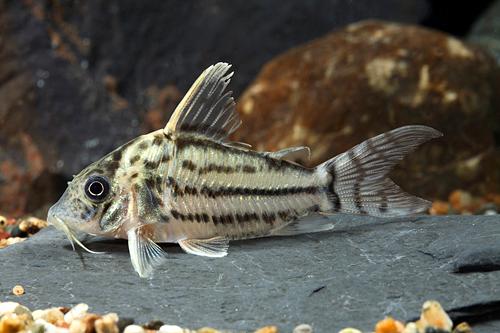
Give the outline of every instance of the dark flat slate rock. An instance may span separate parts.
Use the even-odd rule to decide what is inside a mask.
[[[72,252],[69,243],[61,233],[49,228],[28,240],[0,251],[0,299],[19,301],[34,309],[85,302],[96,312],[118,312],[121,317],[134,317],[138,323],[160,318],[167,323],[194,328],[205,326],[237,330],[251,330],[266,324],[277,324],[285,333],[301,322],[311,324],[317,332],[335,332],[350,325],[367,331],[386,314],[401,319],[417,318],[424,300],[437,299],[456,320],[466,319],[474,323],[475,333],[500,332],[500,216],[479,216],[417,217],[397,219],[389,221],[363,217],[336,216],[337,226],[333,232],[284,238],[272,238],[232,242],[228,257],[216,259],[204,258],[183,253],[176,245],[164,246],[171,256],[150,280],[139,279],[131,267],[126,242],[113,240],[89,240],[85,243],[92,249],[110,251],[100,255]],[[26,294],[21,297],[12,296],[11,289],[16,283],[25,286]]]

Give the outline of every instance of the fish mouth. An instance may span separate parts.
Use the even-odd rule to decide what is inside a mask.
[[[73,251],[76,251],[75,243],[88,253],[97,254],[102,254],[106,252],[100,252],[91,250],[86,247],[77,237],[75,233],[64,221],[54,214],[49,210],[48,218],[48,222],[56,227],[56,229],[63,231],[69,240],[71,244]]]

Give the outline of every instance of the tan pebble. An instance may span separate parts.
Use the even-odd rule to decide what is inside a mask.
[[[472,329],[471,328],[466,322],[463,322],[461,323],[455,327],[455,329],[451,332],[454,333],[473,333]]]
[[[449,203],[441,201],[438,200],[433,202],[431,208],[429,209],[429,213],[432,215],[445,215],[449,213],[450,209]]]
[[[312,327],[310,325],[304,324],[300,324],[294,328],[293,333],[312,333],[313,331]]]
[[[174,325],[162,325],[159,329],[158,333],[183,333],[183,329],[181,327]],[[200,332],[199,330],[198,332]]]
[[[278,328],[275,326],[265,326],[255,331],[255,333],[276,333],[278,332]]]
[[[36,310],[34,311],[33,311],[32,315],[34,319],[34,320],[41,319],[45,310]]]
[[[101,318],[96,320],[94,324],[95,329],[97,333],[119,333],[119,330],[117,324],[117,320],[112,316],[110,316],[106,315]]]
[[[81,320],[84,324],[86,328],[86,332],[88,333],[96,331],[95,330],[95,321],[101,318],[101,317],[95,314],[86,314]]]
[[[54,324],[59,321],[63,321],[64,320],[64,316],[62,312],[57,308],[48,308],[50,309],[42,310],[37,310],[33,312],[33,318],[36,320],[41,319],[49,323]]]
[[[14,295],[19,296],[24,294],[25,292],[25,291],[22,285],[17,285],[13,287],[12,291]]]
[[[406,325],[403,331],[403,333],[419,333],[418,330],[416,323],[411,322]]]
[[[22,242],[26,240],[26,238],[16,237],[11,237],[9,238],[0,240],[0,249],[2,249],[10,245]]]
[[[124,329],[123,333],[144,333],[145,331],[143,327],[138,325],[129,325]],[[161,332],[161,328],[160,326],[160,331],[158,332]],[[180,332],[182,333],[182,329]]]
[[[86,315],[89,308],[87,304],[81,303],[79,304],[78,304],[72,308],[64,315],[64,319],[67,323],[71,323],[73,320],[82,318]]]
[[[440,329],[446,331],[451,331],[453,325],[451,320],[442,307],[437,301],[428,301],[423,304],[421,316],[419,321],[417,321],[417,326],[419,330],[425,332],[427,328],[431,328]]]
[[[102,318],[106,320],[110,320],[116,322],[118,322],[119,318],[117,314],[115,313],[109,313],[107,314],[102,316]]]
[[[41,325],[43,331],[39,333],[68,333],[68,329],[64,328],[58,327],[50,323],[49,323],[42,319],[38,319],[33,326],[39,328]]]
[[[25,323],[15,314],[11,313],[3,316],[0,320],[0,332],[3,333],[16,333],[24,329],[25,327]]]
[[[338,332],[339,333],[363,333],[359,330],[354,328],[345,328]]]
[[[87,331],[87,326],[82,320],[78,319],[72,321],[69,327],[69,333],[83,333],[90,332],[93,327],[93,324]]]

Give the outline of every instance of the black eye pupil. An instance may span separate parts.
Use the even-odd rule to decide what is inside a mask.
[[[108,181],[104,178],[100,176],[91,176],[88,180],[85,186],[85,193],[91,200],[98,201],[105,199],[109,192],[109,185]]]
[[[93,195],[98,196],[102,194],[104,190],[104,188],[103,184],[97,181],[93,181],[89,186],[89,193]]]

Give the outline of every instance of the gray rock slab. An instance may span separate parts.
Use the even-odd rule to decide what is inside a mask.
[[[152,279],[141,279],[135,274],[129,261],[127,245],[125,241],[92,239],[85,242],[93,250],[109,252],[99,255],[73,252],[61,232],[48,228],[28,240],[0,251],[0,300],[20,301],[33,309],[64,305],[70,306],[82,302],[89,304],[92,311],[101,312],[113,311],[124,317],[132,317],[143,323],[156,318],[168,323],[194,328],[205,326],[227,329],[248,331],[267,324],[276,324],[285,332],[290,332],[295,325],[302,323],[312,324],[316,332],[336,332],[344,327],[353,326],[367,331],[386,314],[405,320],[417,317],[424,301],[435,298],[458,320],[466,319],[474,323],[475,333],[500,332],[500,269],[500,216],[477,216],[417,217],[389,220],[336,215],[336,227],[333,232],[282,238],[258,239],[231,243],[229,255],[224,258],[205,258],[183,253],[177,245],[165,245],[170,258],[156,273]],[[11,295],[11,289],[16,283],[25,286],[26,294],[20,297]]]

